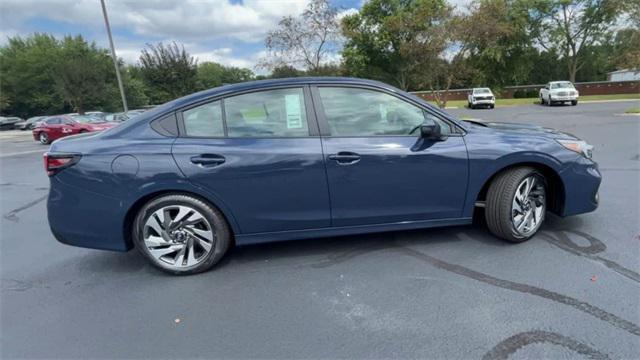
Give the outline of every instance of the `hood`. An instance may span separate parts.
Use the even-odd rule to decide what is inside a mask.
[[[117,123],[109,122],[105,122],[103,123],[99,123],[85,124],[86,127],[94,131],[106,130],[115,126],[119,124]]]
[[[493,122],[475,119],[468,120],[464,120],[464,122],[472,125],[494,130],[497,131],[501,131],[513,133],[519,133],[525,135],[533,135],[544,136],[556,139],[566,139],[579,140],[577,137],[571,134],[559,131],[555,129],[531,124],[526,124],[502,122]]]

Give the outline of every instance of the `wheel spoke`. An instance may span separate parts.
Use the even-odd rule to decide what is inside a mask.
[[[190,238],[187,242],[187,246],[186,244],[187,250],[187,266],[190,266],[196,264],[197,262],[195,255],[194,239]]]
[[[203,230],[196,228],[192,226],[187,226],[185,229],[191,232],[195,235],[209,241],[213,241],[213,234],[211,230]]]
[[[150,248],[155,247],[171,245],[171,243],[166,241],[163,237],[153,236],[148,236],[148,237],[144,239],[145,245]]]
[[[160,222],[163,221],[158,219],[158,212],[154,213],[154,215],[153,213],[147,221],[146,225],[153,229],[156,233],[156,235],[160,235],[164,232],[164,228]]]
[[[175,252],[180,250],[185,247],[181,245],[172,245],[167,247],[158,249],[148,249],[151,254],[151,255],[158,259],[161,257]]]
[[[177,255],[175,259],[174,265],[180,267],[182,267],[184,263],[184,258],[186,253],[187,247],[185,244],[181,244],[181,246],[180,250]]]

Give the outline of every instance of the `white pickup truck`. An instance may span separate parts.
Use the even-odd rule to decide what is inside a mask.
[[[553,81],[545,85],[539,92],[539,94],[541,105],[546,105],[551,106],[555,103],[559,103],[570,102],[574,106],[578,104],[579,93],[571,82],[567,81]]]
[[[479,106],[484,106],[488,107],[492,109],[495,107],[495,96],[489,88],[473,88],[471,92],[468,95],[468,106],[470,109],[474,109]]]

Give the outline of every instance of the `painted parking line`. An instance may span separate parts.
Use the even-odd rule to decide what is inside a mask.
[[[0,154],[0,158],[4,158],[9,157],[23,155],[25,154],[40,153],[44,154],[47,151],[43,150],[29,150],[31,151],[16,152],[14,153]]]

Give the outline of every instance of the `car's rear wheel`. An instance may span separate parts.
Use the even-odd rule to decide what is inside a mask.
[[[158,197],[143,206],[138,213],[134,223],[133,236],[137,249],[156,267],[169,273],[182,275],[199,273],[207,270],[214,266],[225,254],[231,241],[231,233],[222,213],[209,204],[197,198],[186,195],[175,194]]]
[[[38,137],[41,144],[49,144],[50,141],[48,136],[47,133],[43,132],[40,132]]]
[[[485,206],[485,216],[488,228],[496,236],[511,242],[523,242],[535,235],[544,221],[546,209],[546,182],[544,177],[532,167],[522,167],[505,171],[497,176],[490,185],[487,195]]]

